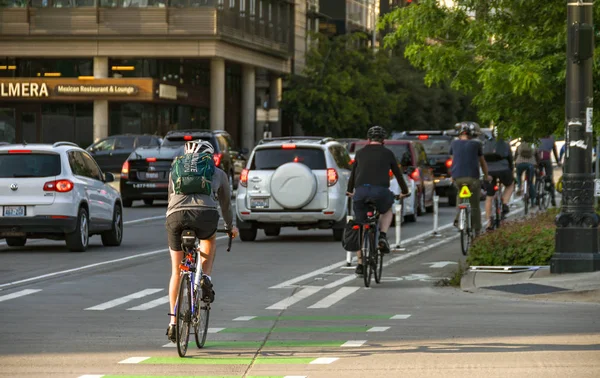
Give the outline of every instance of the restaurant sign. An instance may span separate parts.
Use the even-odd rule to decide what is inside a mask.
[[[49,95],[48,87],[46,83],[42,83],[16,82],[0,82],[0,97],[48,97]]]
[[[33,100],[46,98],[50,99],[67,101],[85,99],[108,99],[118,101],[125,101],[134,96],[137,101],[148,101],[153,99],[153,79],[131,78],[126,79],[118,78],[90,79],[64,78],[0,78],[0,99],[26,99]]]
[[[137,86],[133,85],[102,85],[80,84],[75,85],[57,85],[53,91],[58,95],[95,95],[118,96],[128,96],[137,94],[139,90]]]

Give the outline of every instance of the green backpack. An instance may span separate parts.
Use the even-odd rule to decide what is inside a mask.
[[[171,180],[173,184],[173,189],[175,194],[182,194],[186,195],[193,194],[197,194],[212,195],[212,190],[211,181],[216,168],[212,155],[204,152],[199,154],[193,154],[189,153],[177,157],[172,164],[171,171]]]

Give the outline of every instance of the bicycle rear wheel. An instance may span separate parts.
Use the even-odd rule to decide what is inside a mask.
[[[191,318],[191,303],[190,282],[190,278],[188,274],[184,274],[181,278],[179,290],[179,294],[177,303],[176,316],[177,321],[176,326],[176,341],[178,353],[180,357],[184,357],[187,351]]]
[[[205,343],[207,335],[209,320],[210,308],[210,304],[202,301],[201,298],[202,292],[200,288],[195,291],[196,301],[195,299],[196,316],[194,322],[195,341],[198,348],[202,348]]]
[[[382,251],[378,248],[374,251],[374,257],[373,266],[375,281],[378,285],[379,284],[382,277],[383,261],[383,255]],[[374,239],[375,237],[374,232],[371,236],[373,237],[372,244],[372,245],[376,245]]]
[[[495,223],[494,225],[497,230],[500,227],[502,218],[502,202],[501,197],[499,194],[498,197],[494,200],[495,204]]]
[[[461,248],[462,254],[466,256],[470,245],[470,237],[469,233],[467,229],[467,216],[469,215],[466,209],[461,209],[459,215],[461,244]]]
[[[365,287],[369,287],[370,285],[372,274],[372,259],[373,247],[371,243],[371,234],[370,230],[364,230],[363,243],[362,257],[363,263],[363,278]]]

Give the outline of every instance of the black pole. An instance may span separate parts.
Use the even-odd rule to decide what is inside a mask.
[[[592,115],[593,103],[592,68],[594,49],[593,12],[593,0],[568,0],[567,41],[566,131],[566,148],[565,171],[563,177],[563,194],[561,212],[556,219],[556,250],[551,260],[551,273],[588,272],[600,270],[600,259],[598,233],[599,218],[594,209],[594,177],[592,171]]]

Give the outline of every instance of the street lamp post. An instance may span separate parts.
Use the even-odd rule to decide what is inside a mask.
[[[598,232],[599,218],[594,209],[594,177],[591,170],[593,141],[592,134],[592,117],[593,103],[592,70],[594,48],[593,15],[593,0],[568,0],[567,8],[568,12],[566,110],[566,148],[565,171],[563,177],[563,194],[561,212],[556,219],[556,249],[551,261],[551,273],[586,272],[600,270],[600,260]]]

